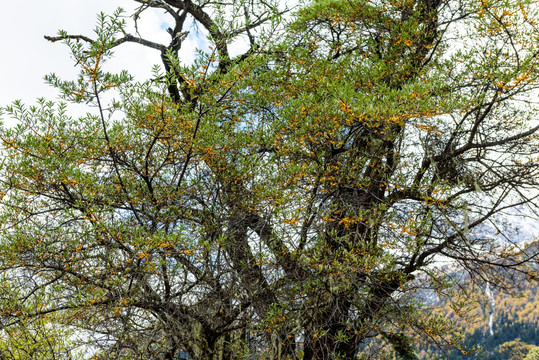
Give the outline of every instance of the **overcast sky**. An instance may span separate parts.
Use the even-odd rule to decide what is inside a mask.
[[[77,70],[74,66],[75,62],[69,57],[69,50],[65,44],[48,42],[43,35],[56,35],[59,29],[65,30],[69,33],[91,35],[96,23],[96,17],[99,12],[111,13],[118,7],[125,8],[127,17],[132,14],[137,4],[131,0],[21,0],[19,1],[5,1],[0,12],[0,24],[2,44],[2,55],[0,62],[0,106],[4,106],[19,98],[27,104],[34,103],[36,98],[58,99],[58,93],[43,82],[43,76],[53,72],[66,80],[75,78]],[[115,52],[115,58],[106,65],[112,71],[127,69],[140,81],[150,76],[152,64],[160,63],[158,51],[152,51],[136,44],[125,44]],[[167,27],[167,17],[160,11],[146,12],[139,26],[141,36],[167,44],[170,39],[168,34],[163,30]],[[196,38],[191,35],[182,46],[185,61],[192,61]]]

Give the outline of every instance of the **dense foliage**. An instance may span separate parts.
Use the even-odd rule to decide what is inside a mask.
[[[16,125],[5,124],[0,130],[4,158],[1,166],[0,319],[6,329],[24,324],[27,334],[54,340],[42,342],[58,353],[77,349],[101,359],[172,359],[186,353],[193,359],[352,359],[358,356],[380,358],[380,349],[390,347],[403,358],[416,358],[409,334],[466,353],[450,324],[422,303],[417,291],[426,288],[451,299],[460,313],[466,313],[467,298],[451,291],[464,280],[439,267],[442,262],[465,269],[470,279],[509,289],[514,275],[536,279],[537,248],[514,241],[515,229],[503,219],[520,212],[535,220],[535,189],[539,181],[536,91],[539,85],[537,4],[532,0],[313,0],[289,9],[273,1],[135,0],[140,6],[132,18],[141,22],[148,11],[161,10],[170,16],[170,44],[159,44],[130,31],[122,12],[100,16],[94,37],[64,33],[47,39],[67,43],[81,75],[71,82],[49,75],[47,79],[67,101],[88,103],[88,115],[75,119],[66,114],[66,106],[42,100],[30,107],[17,103],[2,110],[5,118],[16,119]],[[106,63],[115,48],[131,41],[161,53],[162,63],[151,80],[136,83],[128,72],[109,74]],[[196,36],[203,45],[193,65],[182,62],[181,42]],[[55,341],[51,326],[73,333],[66,344]],[[242,41],[250,46],[245,52],[232,57],[231,48]]]

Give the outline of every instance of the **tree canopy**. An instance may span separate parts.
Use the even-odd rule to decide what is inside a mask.
[[[311,0],[293,6],[274,0],[134,0],[141,5],[134,14],[99,14],[94,36],[62,32],[46,39],[67,44],[80,73],[73,81],[49,75],[45,79],[59,90],[64,101],[88,104],[87,116],[71,118],[65,104],[42,100],[32,107],[17,102],[2,109],[4,118],[17,120],[0,128],[3,158],[0,170],[0,274],[1,327],[49,324],[72,332],[67,351],[87,350],[97,359],[174,359],[187,354],[193,359],[331,359],[380,358],[384,348],[390,348],[405,360],[417,357],[409,338],[419,336],[442,347],[460,347],[452,327],[429,308],[428,294],[451,297],[457,312],[467,312],[465,289],[452,293],[456,286],[471,282],[509,289],[515,275],[537,279],[537,244],[520,240],[509,216],[523,214],[536,222],[539,166],[537,107],[539,36],[537,5],[535,0]],[[118,74],[108,72],[106,60],[128,42],[160,52],[162,63],[155,66],[153,79],[135,81],[128,69]],[[168,14],[170,42],[164,45],[143,37],[136,26],[152,10]],[[202,44],[193,63],[182,61],[181,43],[193,36]]]

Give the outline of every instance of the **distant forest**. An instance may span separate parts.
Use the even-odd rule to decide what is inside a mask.
[[[482,359],[495,360],[520,359],[514,353],[525,349],[523,356],[535,346],[539,346],[539,293],[539,286],[534,282],[522,281],[520,290],[511,295],[495,290],[491,291],[495,301],[492,326],[493,335],[490,333],[489,320],[491,309],[488,297],[483,289],[476,288],[472,294],[475,298],[477,306],[467,317],[458,317],[453,309],[454,305],[447,301],[440,310],[448,316],[463,333],[463,351],[470,350],[475,346],[479,349],[473,354],[466,354],[456,348],[444,355],[433,344],[416,346],[419,359],[444,359],[459,360]]]

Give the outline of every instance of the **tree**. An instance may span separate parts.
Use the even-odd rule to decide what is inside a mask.
[[[539,359],[539,347],[535,346],[533,347],[532,347],[528,353],[525,358],[525,360],[532,360]]]
[[[6,360],[53,359],[84,359],[81,349],[77,345],[71,344],[70,337],[71,335],[69,329],[63,328],[55,328],[51,325],[56,320],[47,318],[35,319],[23,320],[4,329],[0,334],[0,354],[1,358]]]
[[[499,352],[509,357],[506,357],[511,360],[513,359],[517,360],[518,359],[532,360],[537,358],[539,354],[539,347],[527,344],[522,342],[518,338],[513,341],[506,342],[500,346]]]
[[[539,84],[537,65],[537,15],[535,1],[467,0],[314,0],[290,10],[269,1],[135,0],[141,4],[132,18],[141,22],[146,12],[156,8],[171,16],[170,44],[160,44],[130,33],[121,10],[110,16],[100,14],[94,37],[64,33],[46,39],[67,43],[81,73],[76,81],[64,81],[51,74],[47,79],[69,101],[88,103],[91,112],[77,120],[68,116],[65,105],[42,100],[29,108],[17,102],[3,111],[19,124],[0,129],[4,158],[1,169],[3,234],[0,247],[2,278],[2,323],[5,328],[26,318],[41,319],[52,313],[55,325],[79,329],[98,358],[175,358],[186,351],[192,359],[354,359],[372,341],[390,344],[402,358],[416,357],[409,338],[419,335],[440,346],[459,346],[450,326],[420,301],[424,287],[441,296],[467,279],[504,288],[517,273],[536,278],[537,245],[514,240],[514,228],[503,223],[506,214],[523,213],[535,219],[538,178],[536,107],[532,97]],[[136,83],[128,73],[108,74],[105,62],[115,48],[131,41],[160,52],[162,61],[151,80]],[[194,64],[182,63],[180,48],[188,35],[206,39],[207,49],[200,51]],[[246,52],[232,57],[230,47],[241,39],[250,46]],[[453,299],[456,310],[465,311],[465,292]]]

